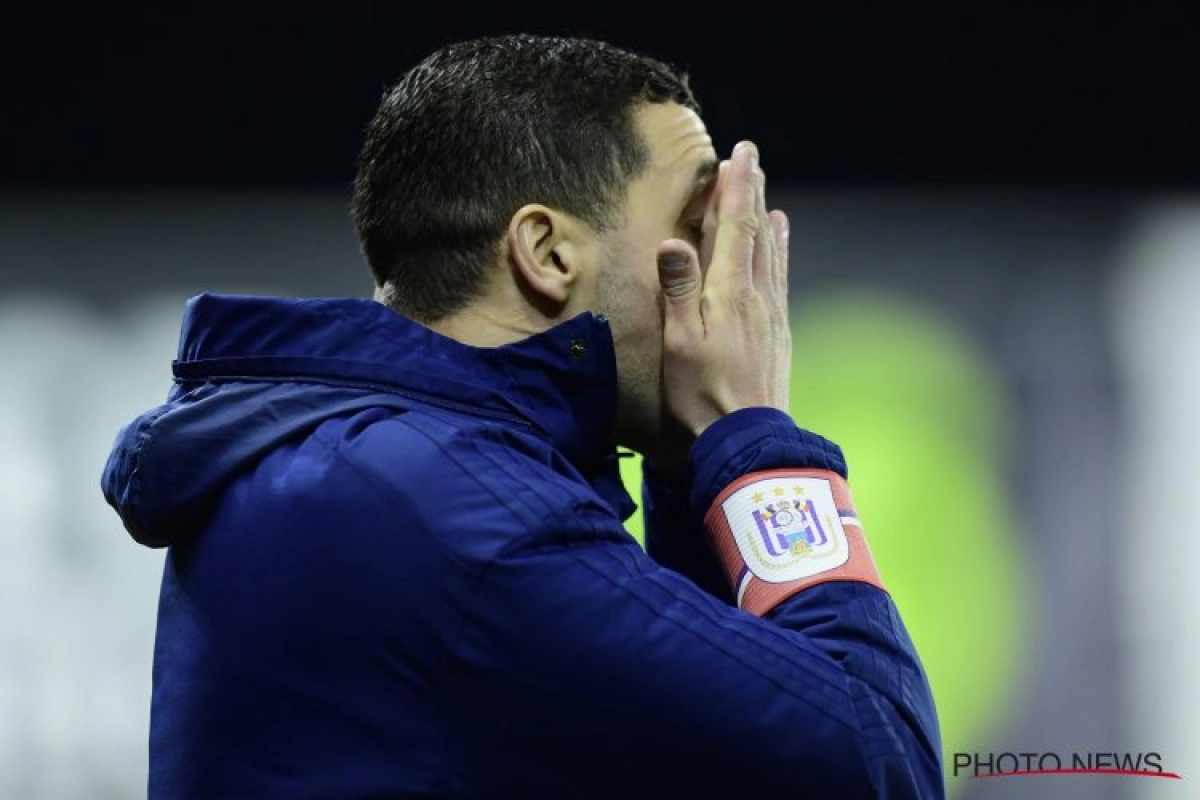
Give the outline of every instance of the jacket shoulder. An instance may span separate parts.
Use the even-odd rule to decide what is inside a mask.
[[[584,510],[610,514],[617,527],[621,524],[578,471],[543,438],[510,424],[472,417],[417,411],[402,413],[369,411],[322,426],[314,435],[333,457],[384,499],[401,518],[455,550],[468,545],[477,557],[492,557],[505,548],[519,545],[529,538],[570,532],[570,520]]]

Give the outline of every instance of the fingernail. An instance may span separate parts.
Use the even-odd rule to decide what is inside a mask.
[[[735,146],[734,151],[735,156],[739,152],[744,150],[748,151],[747,155],[749,159],[752,168],[757,168],[758,164],[758,153],[757,148],[750,140],[742,140]]]
[[[678,253],[668,253],[660,256],[658,260],[658,264],[661,269],[666,272],[683,272],[688,269],[689,263],[686,255]]]

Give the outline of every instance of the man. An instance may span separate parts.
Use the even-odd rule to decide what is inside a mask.
[[[764,174],[751,141],[719,161],[684,76],[664,64],[596,41],[512,35],[447,45],[415,67],[387,94],[368,129],[355,184],[353,213],[377,289],[375,299],[281,299],[204,294],[188,302],[169,401],[121,431],[103,476],[104,493],[138,542],[168,547],[155,652],[149,784],[152,797],[705,797],[942,798],[937,717],[922,666],[873,564],[850,500],[840,448],[794,423],[788,413],[787,217],[766,207]],[[645,454],[646,550],[621,525],[635,507],[618,479],[616,445]]]

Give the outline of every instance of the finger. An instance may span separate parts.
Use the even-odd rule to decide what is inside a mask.
[[[774,272],[776,252],[775,239],[766,207],[765,192],[766,176],[760,165],[756,167],[754,201],[754,211],[758,234],[755,239],[752,273],[754,286],[761,293],[773,292],[774,288]]]
[[[770,305],[775,310],[773,325],[777,337],[776,345],[785,355],[774,376],[776,397],[783,407],[787,409],[791,377],[791,327],[789,311],[788,282],[788,242],[790,234],[788,217],[781,210],[772,210],[768,216],[774,255],[771,272],[771,286]]]
[[[775,245],[775,262],[773,267],[774,279],[774,286],[780,297],[786,300],[788,291],[789,248],[790,224],[786,214],[781,210],[772,210],[769,215],[770,222]]]
[[[707,273],[713,254],[718,219],[717,208],[721,194],[724,177],[728,170],[729,160],[719,162],[717,173],[706,206],[701,228],[701,238],[700,261],[702,272]]]
[[[703,336],[703,321],[701,315],[701,298],[703,282],[697,254],[689,244],[679,239],[669,239],[660,244],[657,256],[657,265],[660,288],[664,301],[664,349],[669,352],[678,352],[686,348],[688,343],[699,341]]]
[[[744,291],[753,287],[753,260],[755,240],[758,232],[758,222],[755,209],[755,197],[757,150],[752,142],[742,141],[735,148],[723,176],[716,208],[716,226],[713,236],[712,258],[706,279],[712,288],[723,290],[735,289]]]

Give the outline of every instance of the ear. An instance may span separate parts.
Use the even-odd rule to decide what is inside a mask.
[[[570,215],[539,204],[530,204],[522,207],[511,218],[506,237],[508,255],[514,274],[528,299],[544,311],[559,310],[566,305],[581,275],[584,246],[583,237],[587,227]]]

